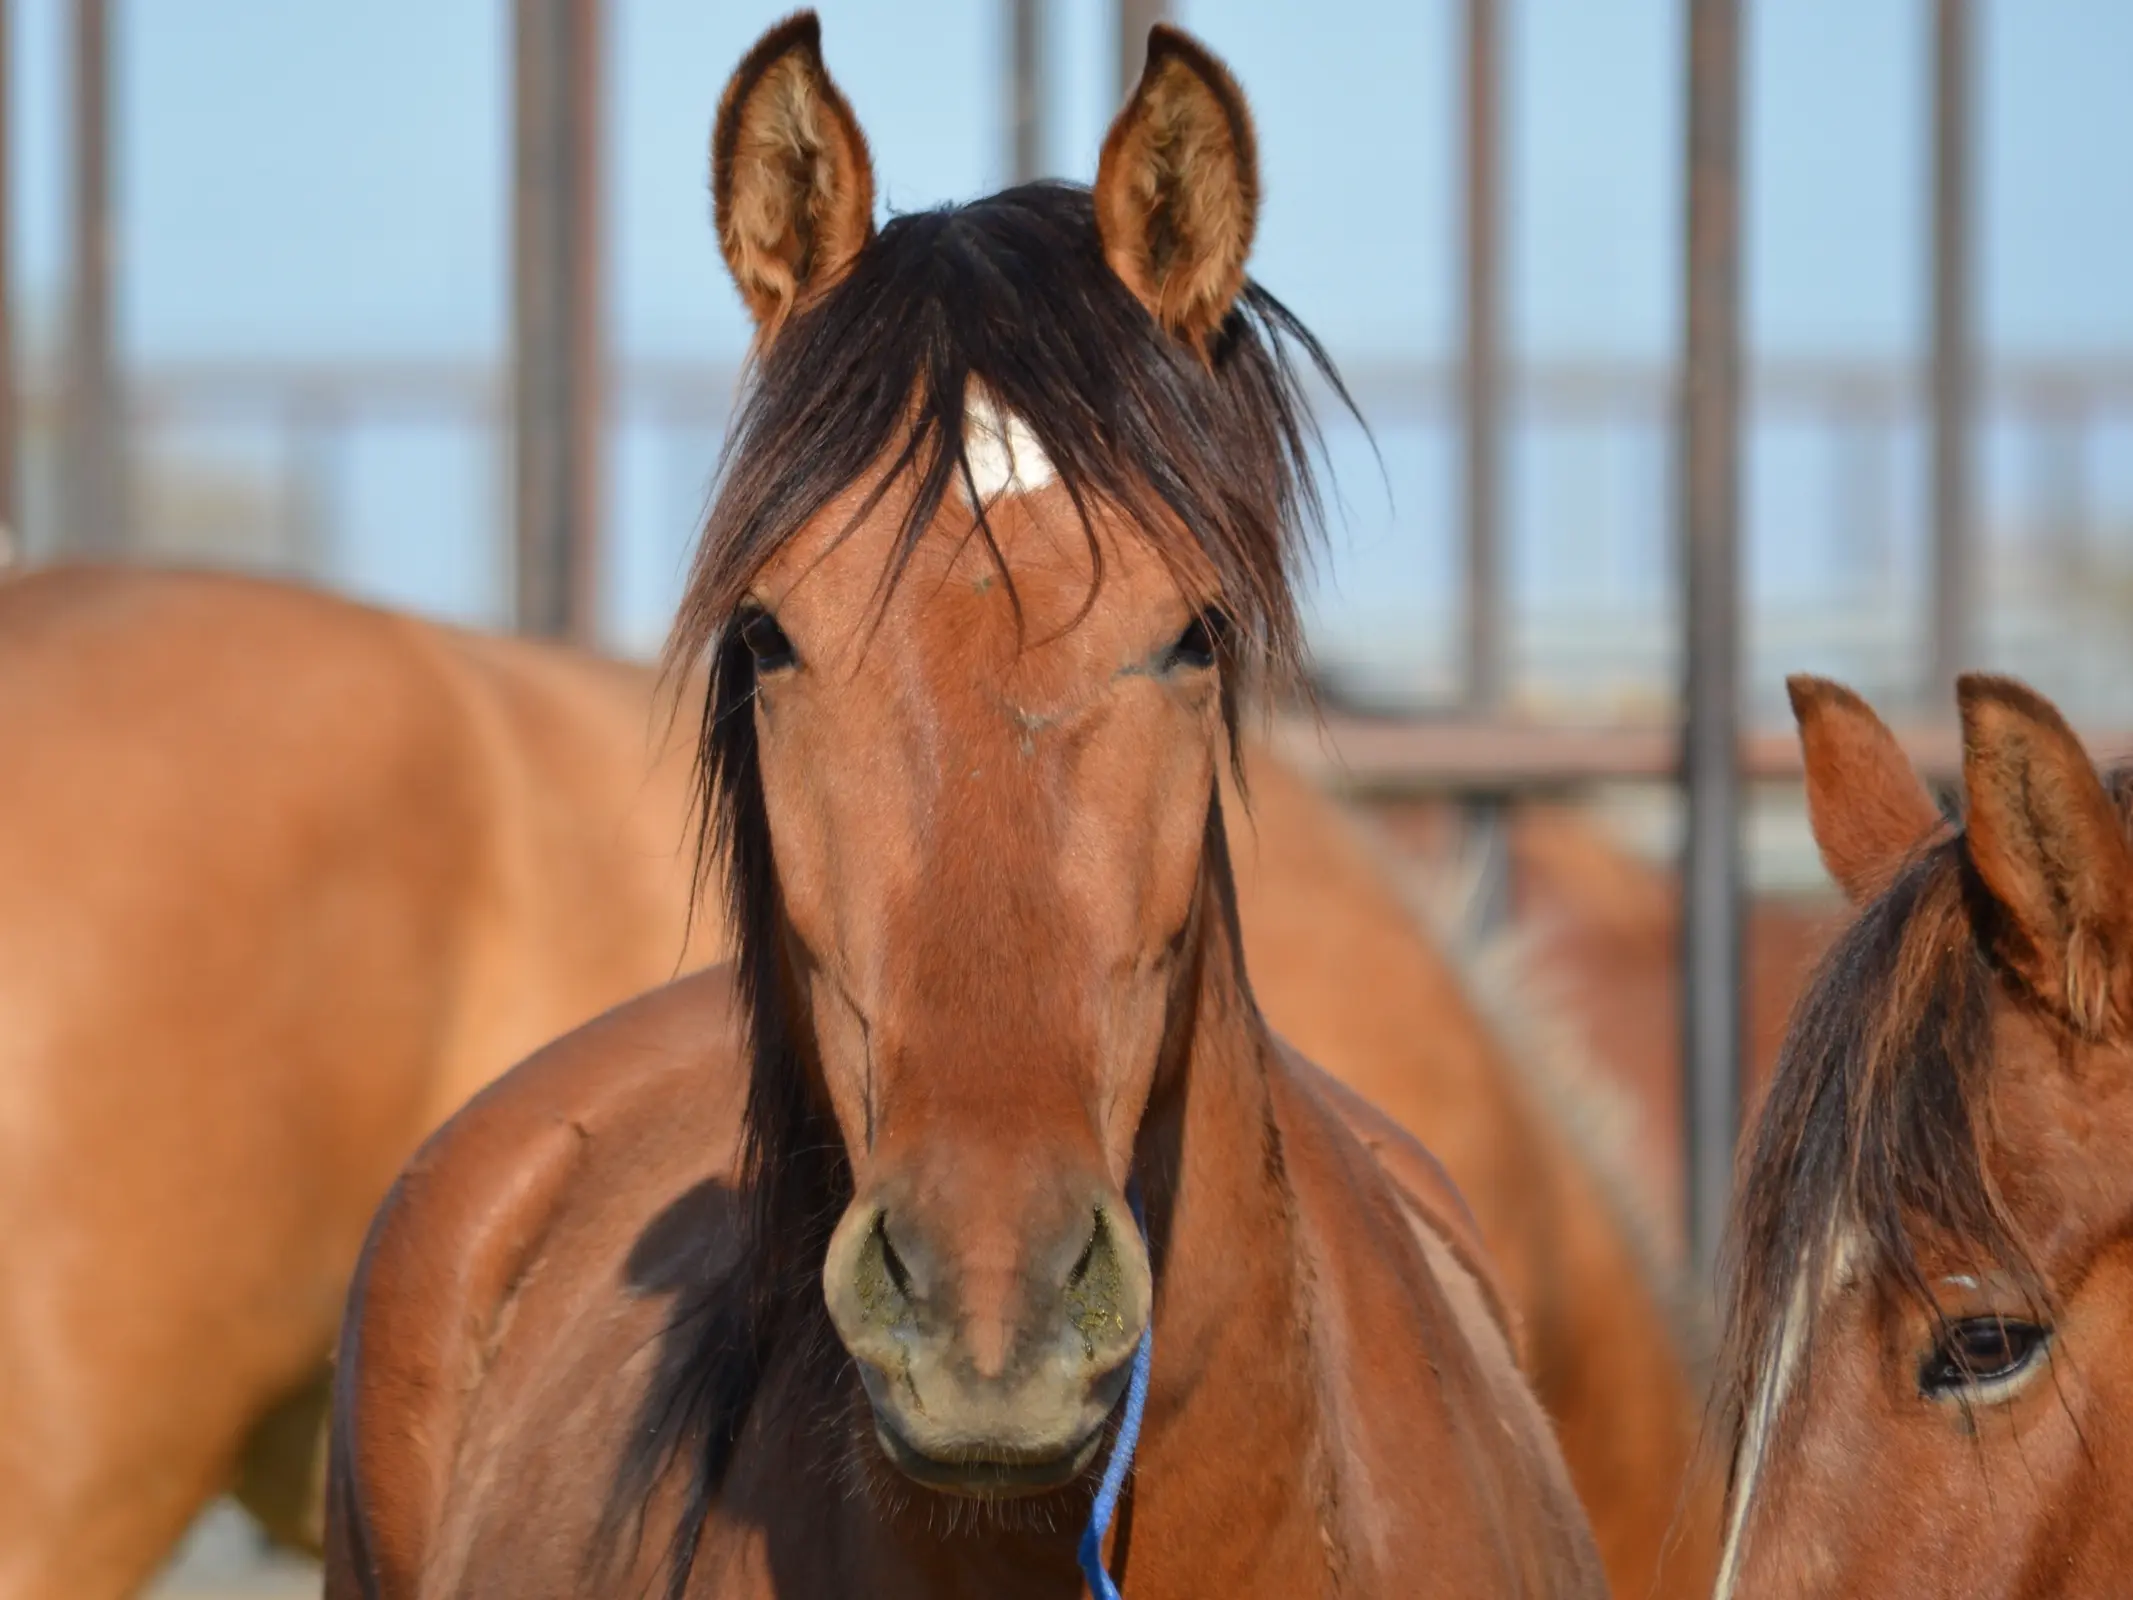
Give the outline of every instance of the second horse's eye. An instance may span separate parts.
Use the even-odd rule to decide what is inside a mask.
[[[1201,610],[1184,629],[1172,646],[1169,655],[1169,664],[1176,669],[1205,670],[1214,665],[1228,633],[1229,619],[1218,607],[1209,606]]]
[[[752,610],[739,621],[738,629],[741,640],[750,653],[759,671],[777,671],[797,664],[797,653],[790,639],[775,619],[766,611]]]
[[[1964,1319],[1949,1326],[1921,1369],[1920,1389],[1930,1397],[1949,1397],[2004,1382],[2022,1374],[2045,1348],[2048,1331],[2033,1323],[1990,1316]]]

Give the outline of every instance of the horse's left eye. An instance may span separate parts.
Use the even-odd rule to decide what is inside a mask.
[[[1183,630],[1169,651],[1169,666],[1191,670],[1206,670],[1214,665],[1228,633],[1230,620],[1219,607],[1210,606],[1202,609]]]
[[[738,634],[760,672],[775,672],[797,664],[797,653],[790,639],[768,611],[752,608],[743,613],[737,621]]]
[[[1952,1398],[1968,1391],[2013,1379],[2030,1367],[2048,1343],[2048,1330],[2033,1323],[1990,1316],[1969,1318],[1948,1325],[1920,1371],[1920,1389],[1927,1397]]]

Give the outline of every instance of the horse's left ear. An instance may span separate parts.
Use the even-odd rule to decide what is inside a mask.
[[[1985,888],[2006,913],[2014,937],[2006,954],[2039,995],[2091,1038],[2122,1037],[2133,1016],[2133,851],[2118,809],[2078,740],[2053,705],[2011,679],[1973,674],[1959,680],[1967,806],[1966,850]]]
[[[1799,730],[1810,825],[1825,867],[1854,904],[1863,904],[1888,887],[1911,854],[1942,827],[1942,816],[1893,734],[1861,697],[1840,683],[1803,674],[1787,678],[1787,689]]]
[[[1185,33],[1160,23],[1151,30],[1143,75],[1104,141],[1094,189],[1096,220],[1105,255],[1116,273],[1170,333],[1203,351],[1244,288],[1246,263],[1256,227],[1260,189],[1254,129],[1244,96],[1224,65]]]
[[[772,335],[798,304],[841,279],[873,235],[874,182],[867,142],[848,104],[828,73],[821,50],[819,21],[805,10],[768,30],[739,65],[721,97],[712,143],[712,206],[720,245],[737,287],[765,337]]]

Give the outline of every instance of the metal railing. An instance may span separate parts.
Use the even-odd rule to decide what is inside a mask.
[[[226,560],[337,581],[345,575],[366,433],[411,430],[453,441],[484,488],[473,524],[451,534],[477,543],[495,573],[494,621],[508,614],[510,509],[507,393],[499,370],[470,363],[401,361],[341,364],[218,361],[163,364],[133,372],[127,385],[137,543],[156,554]],[[1977,521],[1986,642],[2033,670],[2088,714],[2119,672],[2121,616],[2133,616],[2133,461],[2133,358],[2106,361],[2001,363],[1983,375],[1979,439],[2003,481]],[[1675,622],[1667,468],[1675,378],[1661,365],[1559,361],[1513,368],[1505,385],[1507,439],[1631,441],[1646,469],[1577,524],[1534,528],[1532,516],[1499,518],[1508,539],[1544,539],[1543,560],[1584,563],[1594,527],[1608,523],[1616,570],[1573,595],[1511,595],[1498,668],[1513,713],[1613,717],[1663,714],[1673,688]],[[1811,532],[1847,550],[1826,591],[1765,601],[1748,623],[1757,654],[1782,665],[1834,663],[1885,696],[1912,688],[1929,596],[1923,590],[1926,373],[1886,364],[1771,360],[1753,369],[1747,393],[1751,445],[1780,436],[1816,463]],[[709,480],[738,377],[731,364],[630,362],[613,371],[610,430],[648,440],[694,496]],[[1402,622],[1399,645],[1423,664],[1409,670],[1369,633],[1320,643],[1333,689],[1412,710],[1455,701],[1463,675],[1456,575],[1436,608]],[[1344,368],[1352,394],[1381,441],[1407,430],[1454,448],[1462,371],[1453,361],[1361,361]],[[242,465],[216,469],[243,528],[212,536],[169,522],[210,435],[243,439]],[[53,391],[38,386],[27,397],[30,490],[26,519],[33,554],[55,549],[57,496],[35,492],[52,467]],[[1448,474],[1443,502],[1397,504],[1394,531],[1423,557],[1461,550],[1455,479]],[[683,540],[701,505],[672,496],[646,514],[672,542]],[[1754,674],[1760,711],[1778,712],[1772,672]],[[610,642],[642,650],[649,638],[642,618]]]

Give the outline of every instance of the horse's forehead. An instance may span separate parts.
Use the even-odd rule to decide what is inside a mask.
[[[885,592],[884,576],[898,567],[908,495],[891,494],[869,509],[862,491],[849,491],[818,514],[766,568],[758,587],[773,606],[821,638],[873,639],[894,656],[910,651],[933,657],[1009,653],[1028,669],[1043,661],[1050,672],[1068,672],[1150,645],[1149,632],[1186,611],[1185,586],[1211,587],[1195,569],[1206,563],[1189,550],[1181,578],[1151,541],[1116,512],[1095,507],[1086,523],[1064,486],[1052,479],[1033,489],[998,492],[985,505],[986,538],[962,497],[950,495]]]
[[[1992,1130],[1996,1145],[1994,1176],[2048,1270],[2064,1252],[2085,1250],[2099,1232],[2117,1232],[2133,1211],[2133,1057],[2119,1047],[2074,1045],[2070,1050],[2029,1008],[2004,997],[1997,998],[1992,1040]]]

